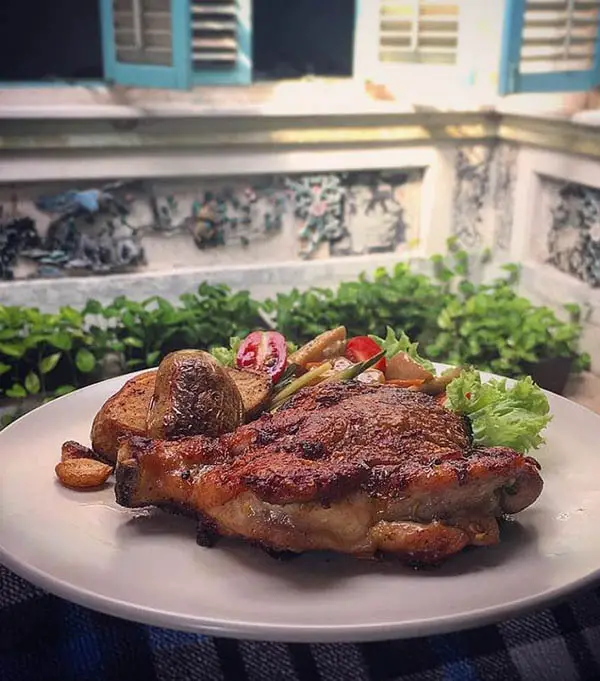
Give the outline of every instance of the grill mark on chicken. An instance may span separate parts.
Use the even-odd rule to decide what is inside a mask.
[[[498,542],[498,518],[504,513],[516,513],[534,502],[543,489],[537,461],[504,447],[474,448],[464,420],[426,395],[396,387],[354,383],[326,384],[302,390],[274,415],[269,414],[215,440],[200,436],[158,442],[135,436],[121,444],[116,472],[116,502],[127,507],[167,504],[194,510],[200,522],[199,540],[212,545],[216,535],[237,536],[277,552],[327,549],[369,558],[381,554],[393,554],[409,562],[436,563],[469,545],[483,545]]]

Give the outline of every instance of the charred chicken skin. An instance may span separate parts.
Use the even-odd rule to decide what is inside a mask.
[[[215,439],[200,436],[164,441],[135,436],[121,442],[116,473],[116,497],[119,504],[132,508],[153,505],[190,513],[200,521],[200,536],[207,542],[219,536],[240,537],[274,551],[332,550],[367,558],[390,554],[417,564],[434,564],[470,545],[488,545],[498,542],[498,517],[519,512],[533,503],[543,490],[537,461],[507,448],[473,448],[467,422],[427,395],[396,387],[351,382],[324,384],[302,390],[279,410]]]

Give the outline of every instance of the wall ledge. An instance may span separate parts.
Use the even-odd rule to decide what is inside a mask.
[[[130,157],[152,154],[171,156],[176,168],[178,157],[243,154],[250,158],[258,151],[274,153],[314,150],[335,150],[350,146],[370,148],[428,145],[493,143],[499,141],[600,159],[600,127],[558,118],[537,117],[489,111],[469,112],[444,112],[425,110],[411,113],[341,113],[318,116],[302,115],[246,116],[242,119],[236,116],[134,118],[118,120],[102,118],[86,119],[0,120],[0,182],[53,180],[49,167],[47,175],[33,177],[19,172],[20,162],[27,160],[28,166],[78,158],[79,179],[94,179],[95,175],[84,170],[92,160],[111,159],[117,168]]]
[[[256,299],[264,299],[295,288],[302,290],[315,286],[334,287],[343,281],[354,279],[363,272],[371,275],[379,266],[391,270],[398,262],[410,262],[412,270],[426,273],[431,265],[421,251],[413,250],[406,253],[395,253],[306,261],[291,261],[274,265],[259,264],[176,269],[117,275],[48,279],[29,279],[0,282],[0,299],[3,305],[14,305],[38,308],[42,311],[54,312],[61,306],[83,307],[88,299],[95,299],[106,305],[126,290],[129,298],[138,301],[158,295],[174,303],[181,294],[194,291],[203,281],[212,284],[226,284],[234,290],[248,290]]]

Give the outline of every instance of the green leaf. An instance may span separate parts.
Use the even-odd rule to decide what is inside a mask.
[[[69,385],[64,385],[59,387],[54,390],[54,395],[57,397],[67,394],[76,390],[75,386]]]
[[[23,385],[15,383],[12,387],[6,390],[6,395],[11,398],[23,398],[27,396],[27,391]]]
[[[453,410],[468,417],[471,423],[474,444],[487,447],[500,446],[509,447],[523,453],[540,446],[545,442],[541,433],[551,419],[548,400],[540,388],[528,377],[519,381],[512,387],[507,387],[506,380],[493,379],[487,383],[482,383],[478,370],[468,370],[461,373],[447,388],[447,405]]]
[[[90,373],[94,369],[96,362],[94,355],[88,350],[82,347],[77,353],[75,359],[75,363],[78,369],[83,373]]]
[[[81,313],[70,306],[60,307],[60,316],[65,320],[75,325],[81,324],[82,320]]]
[[[24,343],[17,344],[13,343],[12,344],[6,343],[0,343],[0,353],[10,357],[16,358],[20,358],[24,355],[26,348]]]
[[[242,341],[241,337],[231,337],[230,340],[229,348],[225,347],[214,347],[210,349],[210,354],[212,354],[215,359],[223,365],[232,367],[235,366],[235,361],[237,353]]]
[[[65,351],[71,350],[72,346],[72,340],[69,334],[65,332],[58,332],[48,337],[48,342],[56,348]]]
[[[47,374],[55,368],[62,356],[62,352],[58,352],[48,356],[41,359],[38,366],[41,374]]]
[[[143,343],[140,339],[133,337],[129,336],[124,339],[123,342],[126,346],[138,348],[143,348]]]
[[[30,372],[25,379],[25,387],[27,391],[31,394],[38,394],[41,387],[40,380],[37,374]]]
[[[158,351],[149,352],[146,358],[146,362],[148,367],[154,367],[157,362],[160,356],[160,351],[156,350]]]
[[[103,307],[99,301],[94,299],[89,299],[86,304],[84,310],[84,315],[90,314],[97,315],[101,315],[103,311]]]
[[[6,373],[11,370],[11,366],[7,364],[3,363],[0,362],[0,376]]]

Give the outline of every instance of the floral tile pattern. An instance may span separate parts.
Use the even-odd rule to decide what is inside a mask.
[[[350,177],[347,211],[347,220],[355,252],[365,254],[369,253],[394,252],[403,245],[416,245],[418,240],[420,202],[420,192],[423,176],[422,170],[409,170],[400,172],[358,173]]]
[[[142,267],[159,268],[206,264],[331,257],[395,251],[418,242],[422,169],[389,171],[346,172],[172,181],[115,181],[102,186],[82,186],[74,189],[57,183],[39,189],[0,190],[0,278],[9,279],[22,275],[21,263],[29,262],[27,276],[52,277],[128,272]]]
[[[489,145],[478,145],[471,147],[460,148],[456,150],[455,167],[455,180],[453,209],[452,232],[463,248],[472,249],[480,247],[483,241],[482,226],[484,207],[490,191],[490,183],[495,146]]]
[[[329,174],[327,175],[314,175],[295,177],[288,177],[284,180],[289,199],[292,203],[294,216],[298,221],[298,237],[301,244],[300,257],[307,259],[311,257],[323,243],[334,244],[349,237],[347,227],[344,223],[344,215],[343,206],[346,194],[346,188],[343,183],[341,174]]]
[[[514,217],[515,194],[517,179],[517,171],[518,147],[502,143],[498,148],[495,155],[494,170],[494,189],[493,204],[496,215],[493,238],[494,248],[506,252],[510,247],[512,236],[512,228]]]
[[[545,247],[541,255],[544,260],[558,269],[579,279],[594,287],[600,286],[600,190],[583,185],[562,182],[545,177],[542,181],[542,191],[544,196],[545,212],[549,219]]]
[[[149,230],[166,235],[184,231],[190,233],[196,246],[202,250],[233,243],[237,243],[246,246],[252,241],[277,233],[282,229],[286,200],[281,181],[276,178],[269,185],[261,178],[250,181],[227,181],[222,184],[211,184],[207,186],[189,185],[178,188],[171,187],[167,193],[161,191],[160,187],[148,187],[147,191],[152,211],[153,219]]]

